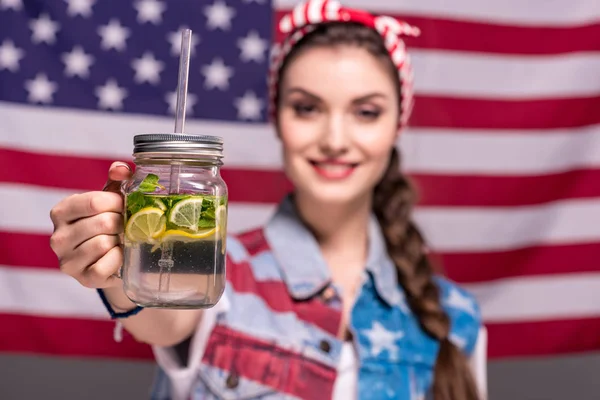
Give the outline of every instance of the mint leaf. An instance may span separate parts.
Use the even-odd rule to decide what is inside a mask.
[[[200,217],[198,224],[199,228],[203,228],[203,229],[216,227],[215,214],[216,216],[215,205],[216,201],[211,197],[207,196],[203,204]]]
[[[129,216],[133,215],[148,205],[148,204],[151,199],[147,199],[145,195],[139,191],[135,191],[127,196],[127,211]]]
[[[215,210],[212,206],[211,208],[209,208],[205,211],[202,212],[202,218],[211,219],[215,220],[216,216]]]
[[[215,218],[215,202],[214,200],[207,197],[205,197],[205,200],[202,207],[201,214],[202,218],[206,218],[213,219]]]
[[[139,187],[140,192],[153,192],[158,188],[165,190],[164,189],[166,188],[158,183],[159,179],[158,175],[152,174],[148,174],[141,183]]]
[[[202,219],[202,218],[199,220],[198,227],[203,229],[214,228],[216,227],[216,224],[214,219],[211,220],[207,219]]]
[[[182,200],[189,198],[193,196],[187,195],[170,195],[165,198],[163,202],[164,202],[168,209],[170,209],[178,202]]]
[[[148,174],[145,178],[143,182],[154,184],[157,184],[159,180],[159,178],[157,175],[153,174]]]

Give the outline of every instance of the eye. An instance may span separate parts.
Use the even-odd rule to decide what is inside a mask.
[[[304,116],[309,116],[315,113],[319,110],[318,109],[316,105],[311,103],[296,103],[292,105],[292,107],[296,115],[301,117]]]
[[[356,113],[360,119],[367,120],[376,120],[381,114],[381,110],[376,108],[370,107],[362,107],[357,110]]]

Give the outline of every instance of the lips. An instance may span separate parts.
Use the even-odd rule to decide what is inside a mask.
[[[359,165],[359,163],[346,162],[338,160],[324,160],[326,161],[308,160],[317,174],[327,179],[331,179],[336,180],[343,179],[349,177],[355,170]]]

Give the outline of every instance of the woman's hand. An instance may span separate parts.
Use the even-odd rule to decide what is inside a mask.
[[[123,261],[123,255],[120,236],[123,232],[123,199],[120,189],[121,182],[129,178],[132,173],[130,168],[124,162],[115,162],[110,167],[107,181],[103,191],[95,191],[69,196],[53,207],[50,213],[50,217],[54,225],[54,231],[50,240],[50,246],[59,259],[61,270],[74,278],[84,286],[91,288],[104,288],[115,287],[122,284],[117,275]]]

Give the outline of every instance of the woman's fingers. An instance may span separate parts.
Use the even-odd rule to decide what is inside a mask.
[[[122,264],[122,251],[119,238],[115,235],[98,235],[84,242],[61,261],[61,267],[62,271],[78,280],[83,286],[96,288],[107,287],[112,281],[113,275],[117,274]]]

